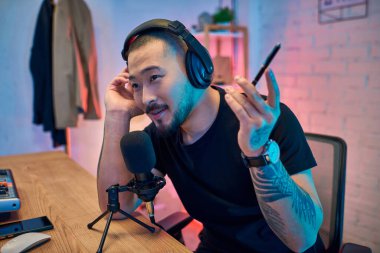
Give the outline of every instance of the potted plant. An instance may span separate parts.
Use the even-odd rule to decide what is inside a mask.
[[[221,7],[223,8],[219,8],[216,13],[213,14],[213,22],[217,24],[229,24],[234,18],[233,11],[228,7]]]

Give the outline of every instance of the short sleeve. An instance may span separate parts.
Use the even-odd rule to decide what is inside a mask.
[[[311,150],[308,144],[302,128],[298,120],[292,111],[285,104],[281,103],[280,106],[281,113],[277,122],[271,134],[270,138],[276,141],[279,145],[281,154],[280,158],[284,166],[290,175],[309,169],[317,165]]]

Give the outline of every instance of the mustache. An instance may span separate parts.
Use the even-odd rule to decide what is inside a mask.
[[[151,111],[156,110],[161,110],[168,109],[168,105],[164,104],[159,105],[161,104],[151,103],[153,104],[149,104],[146,108],[146,114],[149,114]]]

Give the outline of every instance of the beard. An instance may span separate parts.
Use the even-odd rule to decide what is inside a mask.
[[[187,118],[188,116],[191,112],[193,107],[190,101],[181,100],[181,102],[177,111],[175,111],[172,119],[170,123],[167,125],[162,124],[161,120],[158,120],[156,126],[160,135],[164,137],[167,137],[172,135],[178,131],[180,127]]]
[[[192,111],[194,106],[193,103],[193,93],[191,89],[189,88],[185,88],[180,95],[178,101],[179,101],[177,110],[173,112],[173,117],[169,124],[165,125],[161,120],[158,120],[156,126],[160,135],[164,137],[168,137],[168,136],[172,135],[178,131],[180,127],[188,117],[191,112]]]

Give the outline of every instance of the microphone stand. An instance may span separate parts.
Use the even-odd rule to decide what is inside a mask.
[[[97,253],[101,253],[108,231],[112,218],[115,213],[119,212],[121,213],[135,222],[149,230],[152,234],[155,230],[155,228],[148,225],[129,214],[121,209],[120,210],[119,196],[119,192],[123,192],[128,190],[126,186],[120,186],[117,184],[109,187],[106,191],[107,193],[108,191],[108,201],[107,210],[104,212],[98,217],[93,221],[86,226],[90,229],[101,219],[110,212],[110,214],[108,217],[106,225],[103,233]]]
[[[135,179],[132,179],[128,184],[124,186],[120,186],[117,184],[110,186],[106,191],[108,194],[108,199],[107,210],[104,212],[93,221],[87,225],[88,229],[92,229],[93,226],[101,219],[109,213],[111,214],[108,216],[106,225],[98,248],[97,253],[102,253],[103,246],[105,241],[112,218],[115,213],[119,212],[129,218],[133,221],[142,226],[148,230],[152,233],[155,231],[155,228],[148,225],[124,211],[120,208],[119,196],[119,192],[123,192],[128,191],[135,193],[145,201],[152,201],[157,193],[166,183],[165,179],[160,177],[154,177],[154,187],[150,189],[141,189],[141,186],[137,184]],[[160,225],[155,223],[157,225],[162,228]]]

